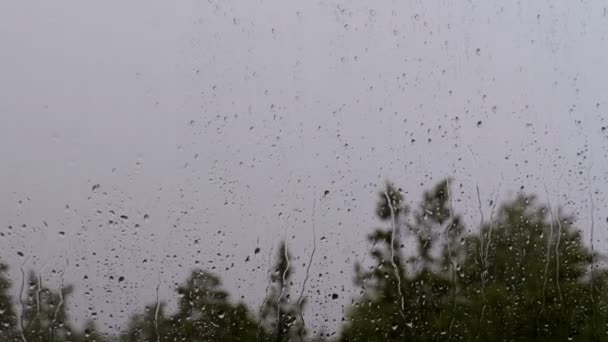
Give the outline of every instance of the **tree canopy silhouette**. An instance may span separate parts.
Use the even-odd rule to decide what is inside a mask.
[[[450,179],[445,179],[426,191],[416,206],[408,207],[400,190],[388,183],[377,195],[376,213],[381,225],[369,232],[371,263],[354,263],[354,283],[359,292],[347,310],[338,334],[329,334],[322,330],[309,332],[304,317],[307,300],[294,292],[294,259],[285,241],[279,241],[275,260],[270,267],[266,291],[257,295],[262,305],[252,310],[243,302],[234,303],[222,285],[220,275],[194,268],[186,280],[174,290],[177,308],[169,313],[164,302],[157,301],[144,306],[124,324],[125,330],[117,337],[99,333],[91,320],[81,330],[74,327],[67,309],[74,287],[62,285],[56,291],[45,286],[41,274],[32,272],[24,279],[20,298],[11,298],[10,288],[23,280],[9,281],[7,274],[8,267],[0,262],[0,341],[46,341],[69,342],[117,340],[127,342],[150,341],[251,341],[265,342],[322,341],[608,341],[608,270],[596,262],[601,256],[583,243],[581,231],[574,226],[574,218],[563,213],[561,209],[540,203],[535,196],[521,193],[499,206],[492,203],[492,213],[487,220],[483,217],[481,199],[479,199],[480,223],[466,228],[461,215],[452,208]]]
[[[363,289],[361,295],[350,309],[340,338],[345,341],[411,340],[419,341],[508,341],[607,340],[606,325],[608,321],[607,279],[606,270],[593,267],[594,254],[581,242],[581,233],[572,224],[573,218],[563,216],[556,208],[539,204],[534,196],[521,194],[501,206],[496,216],[466,234],[459,217],[451,208],[449,194],[449,180],[445,180],[424,195],[418,209],[411,214],[390,184],[380,195],[378,217],[383,221],[392,220],[390,228],[377,228],[369,237],[374,266],[365,272],[360,264],[355,267],[355,284]],[[403,226],[413,237],[415,252],[404,264],[402,234]]]
[[[273,342],[277,342],[298,341],[306,334],[300,310],[304,303],[302,300],[299,304],[298,299],[291,292],[292,283],[291,279],[294,269],[292,258],[285,241],[281,241],[276,255],[276,261],[270,275],[268,290],[261,309],[261,321],[262,325],[269,334],[268,341]]]

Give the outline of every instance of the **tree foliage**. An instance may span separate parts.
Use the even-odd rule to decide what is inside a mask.
[[[286,243],[281,241],[277,252],[275,264],[270,275],[268,292],[261,308],[261,319],[263,328],[269,333],[265,340],[273,342],[299,341],[306,334],[303,323],[300,309],[305,303],[297,297],[292,294],[291,289],[293,285],[291,279],[294,269],[292,258]]]
[[[193,270],[184,284],[180,285],[176,291],[179,298],[177,312],[169,316],[164,313],[164,305],[150,305],[146,308],[145,313],[134,317],[129,324],[129,329],[122,337],[123,341],[246,341],[255,340],[257,325],[249,310],[243,303],[235,304],[230,303],[228,293],[221,288],[221,281],[216,275],[200,270]]]
[[[394,211],[396,227],[376,229],[368,238],[374,244],[371,252],[375,265],[368,271],[362,271],[362,265],[355,266],[355,283],[362,288],[362,293],[350,310],[340,338],[345,341],[412,340],[419,341],[510,341],[607,340],[606,325],[608,321],[607,275],[606,270],[595,267],[593,262],[597,257],[581,242],[581,233],[572,224],[573,218],[564,216],[554,208],[539,204],[534,196],[519,195],[499,208],[497,215],[477,229],[465,234],[460,218],[452,211],[449,196],[449,179],[440,183],[424,195],[418,209],[409,215],[406,207]],[[416,251],[402,264],[404,246],[400,234],[400,228],[406,226]],[[380,197],[378,215],[381,220],[387,221],[387,200]],[[395,191],[390,184],[382,194],[390,194]],[[393,201],[393,206],[399,205],[401,199]]]
[[[16,321],[16,314],[13,306],[12,299],[9,292],[10,291],[11,283],[6,274],[8,270],[8,266],[0,262],[0,340],[8,340],[14,332]]]
[[[608,271],[596,261],[602,257],[583,243],[581,231],[574,226],[574,218],[564,214],[561,209],[540,203],[535,196],[521,193],[500,206],[486,219],[479,199],[480,224],[469,228],[464,226],[462,216],[452,208],[450,180],[445,179],[429,189],[416,206],[408,207],[400,190],[389,184],[378,193],[376,213],[382,225],[369,232],[371,262],[354,264],[354,281],[359,293],[348,308],[338,335],[317,331],[307,332],[303,314],[307,302],[294,287],[294,260],[284,240],[279,243],[275,260],[270,270],[266,292],[261,296],[262,304],[257,310],[251,310],[243,302],[234,303],[223,288],[219,275],[195,268],[183,283],[175,288],[177,308],[169,313],[164,302],[149,303],[125,324],[125,330],[118,339],[125,342],[150,341],[248,341],[274,342],[335,340],[347,341],[608,341]],[[8,281],[6,265],[0,263],[0,341],[103,341],[117,339],[98,333],[94,322],[87,322],[83,330],[72,326],[67,307],[73,288],[65,285],[54,291],[44,285],[42,275],[30,272],[26,280]],[[23,283],[21,298],[11,298],[10,287]]]

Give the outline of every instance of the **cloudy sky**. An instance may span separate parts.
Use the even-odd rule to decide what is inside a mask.
[[[100,326],[112,331],[136,309],[154,301],[158,278],[161,298],[172,298],[174,284],[182,281],[193,266],[221,272],[232,297],[259,306],[266,284],[269,252],[285,237],[297,258],[295,276],[299,285],[312,247],[312,221],[317,229],[317,248],[307,292],[319,327],[333,328],[357,290],[352,288],[352,262],[365,259],[365,233],[378,224],[373,211],[378,191],[388,179],[404,189],[408,203],[415,203],[422,191],[447,175],[453,177],[454,206],[472,227],[479,219],[476,190],[479,185],[486,219],[490,213],[489,201],[509,198],[522,187],[576,215],[587,240],[592,214],[596,223],[597,246],[605,246],[608,167],[608,97],[604,88],[608,78],[607,11],[601,1],[520,2],[504,5],[498,1],[180,1],[5,1],[0,4],[0,248],[0,258],[10,265],[12,279],[20,279],[19,266],[39,271],[51,286],[61,282],[58,273],[65,269],[65,282],[76,285],[72,313],[84,320],[96,312]],[[331,293],[339,293],[338,305],[327,297]]]

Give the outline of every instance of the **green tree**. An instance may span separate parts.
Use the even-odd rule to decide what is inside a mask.
[[[452,212],[449,197],[449,179],[425,193],[417,210],[409,214],[399,193],[390,185],[381,193],[378,215],[381,220],[391,220],[391,228],[377,229],[368,237],[374,246],[371,253],[376,265],[366,272],[357,264],[355,283],[362,288],[361,296],[349,310],[341,339],[347,341],[413,340],[418,341],[556,341],[561,340],[608,341],[608,272],[594,263],[597,258],[581,241],[581,233],[572,226],[573,218],[562,215],[559,210],[538,204],[534,196],[521,195],[501,206],[496,217],[465,234],[459,215]],[[415,250],[404,264],[399,233],[403,225],[413,234]]]
[[[107,340],[112,338],[112,336],[108,337],[108,333],[102,333],[98,330],[94,321],[90,320],[85,323],[84,328],[82,331],[76,334],[73,334],[71,341],[78,342],[99,342]]]
[[[467,255],[461,269],[462,297],[466,304],[463,308],[463,322],[467,328],[467,338],[484,341],[495,341],[531,339],[538,341],[579,340],[583,341],[607,340],[606,290],[607,286],[605,270],[596,270],[592,278],[590,271],[594,256],[582,242],[580,232],[572,226],[573,218],[553,214],[553,208],[538,204],[534,196],[520,195],[513,201],[502,206],[495,220],[484,225],[481,229],[481,234],[468,236],[466,240]]]
[[[67,300],[73,291],[73,286],[62,287],[58,291],[54,291],[44,286],[42,276],[31,271],[27,279],[26,286],[27,290],[23,299],[23,306],[20,320],[23,325],[23,336],[29,341],[65,341],[70,340],[74,330],[69,323],[66,307]]]
[[[16,315],[12,300],[9,291],[10,291],[11,283],[6,274],[8,271],[8,266],[1,262],[0,263],[0,340],[7,340],[15,334],[16,324]]]
[[[31,271],[24,285],[26,292],[21,300],[23,304],[21,308],[20,313],[16,320],[18,322],[10,340],[16,340],[38,341],[42,342],[55,341],[59,342],[66,341],[80,342],[89,341],[103,341],[102,336],[97,333],[93,322],[87,322],[85,329],[82,332],[76,329],[70,324],[67,306],[68,300],[73,291],[73,286],[62,286],[59,290],[54,291],[43,285],[42,274]]]
[[[164,306],[160,305],[158,315],[156,311],[156,305],[149,305],[143,313],[132,318],[129,324],[128,331],[121,336],[122,341],[219,341],[252,341],[256,338],[257,325],[246,305],[242,303],[234,304],[230,303],[228,293],[221,288],[220,278],[213,274],[199,270],[193,270],[186,282],[177,288],[177,293],[179,298],[177,312],[167,317],[164,312]]]
[[[377,228],[367,238],[373,245],[371,255],[375,264],[369,271],[364,271],[360,263],[355,266],[355,284],[363,289],[361,296],[349,310],[347,320],[342,331],[342,339],[346,341],[425,340],[430,340],[438,334],[439,328],[449,322],[449,318],[444,317],[448,312],[448,295],[450,288],[449,276],[446,267],[442,268],[441,259],[434,256],[435,246],[441,239],[441,233],[445,231],[455,234],[460,228],[457,218],[452,217],[448,204],[447,180],[438,185],[430,192],[425,193],[419,208],[412,214],[403,203],[403,195],[390,184],[381,192],[377,208],[378,219],[389,223],[390,228]],[[413,235],[416,253],[408,259],[403,256],[404,245],[402,239],[402,231],[404,227]]]
[[[146,306],[143,313],[138,313],[130,318],[126,331],[121,334],[120,340],[124,342],[153,341],[157,341],[161,339],[160,331],[165,332],[170,331],[171,325],[170,319],[166,316],[164,303],[159,303]]]
[[[306,334],[301,309],[305,301],[299,302],[297,297],[292,296],[290,289],[293,285],[291,278],[293,271],[293,266],[291,254],[289,252],[285,241],[280,241],[275,264],[270,275],[270,281],[267,295],[261,308],[261,323],[263,327],[270,335],[262,340],[275,342],[300,341]]]
[[[171,336],[180,340],[191,341],[232,341],[251,340],[255,335],[257,325],[251,316],[249,311],[245,305],[241,303],[235,306],[228,302],[228,293],[222,289],[219,277],[207,272],[197,270],[191,273],[190,278],[177,290],[180,297],[178,312],[171,318],[173,325],[170,331]]]

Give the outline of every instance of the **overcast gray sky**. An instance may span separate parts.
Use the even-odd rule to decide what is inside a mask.
[[[87,306],[96,308],[102,328],[123,322],[139,304],[154,302],[156,280],[160,272],[162,298],[173,297],[172,285],[183,280],[194,265],[220,271],[235,300],[242,296],[257,306],[263,299],[269,250],[285,235],[298,259],[295,278],[300,282],[312,243],[312,204],[315,197],[318,246],[309,282],[310,317],[316,313],[340,321],[334,302],[327,304],[327,293],[340,292],[340,305],[347,305],[357,292],[351,287],[353,261],[365,259],[365,234],[377,224],[373,211],[378,189],[389,179],[405,189],[407,202],[416,202],[420,192],[445,176],[452,176],[455,205],[472,227],[479,220],[475,187],[479,185],[483,201],[510,196],[522,186],[546,199],[545,184],[553,203],[579,216],[579,225],[586,233],[590,219],[589,193],[595,198],[598,246],[605,246],[608,167],[608,100],[604,85],[608,78],[607,11],[602,1],[549,1],[504,3],[500,1],[141,1],[59,1],[4,1],[0,3],[0,216],[0,258],[10,264],[12,279],[20,279],[18,251],[30,257],[25,268],[40,269],[52,285],[60,281],[52,269],[61,270],[69,259],[65,281],[76,285],[73,316],[88,317]],[[333,328],[336,324],[320,320],[316,324]],[[112,276],[125,275],[126,281],[120,284]],[[256,245],[263,251],[254,256]]]

